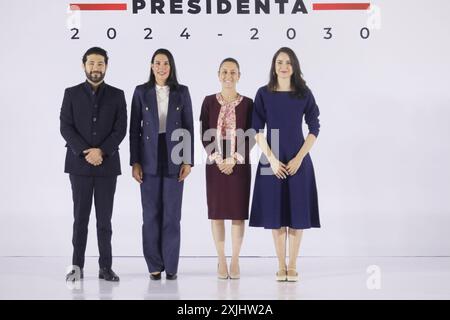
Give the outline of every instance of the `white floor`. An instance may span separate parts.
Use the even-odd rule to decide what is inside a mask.
[[[0,257],[0,299],[170,299],[214,300],[237,299],[264,300],[293,299],[297,300],[306,299],[450,299],[450,257],[300,257],[298,267],[301,278],[298,283],[276,282],[274,277],[277,265],[276,258],[241,258],[241,280],[218,280],[215,273],[216,258],[192,257],[184,257],[180,259],[179,278],[175,281],[151,281],[147,274],[144,260],[140,257],[115,257],[113,268],[121,278],[120,283],[106,282],[97,278],[97,258],[92,257],[86,258],[85,279],[77,283],[65,283],[64,278],[70,257]]]

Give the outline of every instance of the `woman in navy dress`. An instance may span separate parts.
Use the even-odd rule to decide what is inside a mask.
[[[272,229],[273,237],[279,264],[279,269],[275,276],[278,281],[298,281],[298,275],[296,265],[303,229],[320,227],[316,186],[313,165],[309,153],[319,133],[319,110],[312,93],[303,79],[298,59],[293,51],[289,48],[284,47],[277,51],[272,60],[269,84],[259,89],[256,95],[252,119],[252,127],[257,131],[256,141],[263,153],[257,170],[254,189],[250,220],[250,226]],[[304,117],[310,133],[304,138],[302,128],[302,121]],[[287,237],[289,241],[289,261],[286,265],[286,257]],[[263,132],[257,132],[263,129],[267,124],[267,141]]]
[[[194,162],[192,105],[188,87],[178,83],[174,58],[170,51],[166,49],[159,49],[152,55],[150,78],[147,83],[137,86],[133,95],[130,124],[130,163],[132,167],[132,176],[140,185],[143,216],[142,236],[143,240],[143,251],[151,280],[161,280],[161,272],[165,271],[167,280],[173,280],[177,279],[180,246],[181,214],[184,179],[189,175]],[[178,150],[180,144],[183,150]]]
[[[202,142],[207,152],[209,161],[206,167],[206,183],[208,210],[208,217],[211,221],[212,232],[218,256],[218,278],[223,279],[236,279],[240,278],[239,261],[239,256],[244,234],[245,221],[248,217],[250,191],[251,183],[251,170],[249,159],[250,142],[254,138],[238,134],[245,132],[250,128],[253,102],[250,98],[240,95],[235,88],[240,76],[239,64],[234,58],[227,58],[220,64],[218,76],[222,86],[222,92],[205,97],[200,114]],[[231,236],[232,240],[232,256],[229,273],[225,255],[225,220],[232,220]]]

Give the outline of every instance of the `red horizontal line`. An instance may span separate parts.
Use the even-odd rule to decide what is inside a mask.
[[[313,3],[313,10],[365,10],[369,9],[370,5],[370,3]]]
[[[92,11],[122,11],[127,10],[127,4],[125,3],[91,3],[87,4],[83,3],[73,3],[75,4],[70,4],[70,8],[71,10]]]

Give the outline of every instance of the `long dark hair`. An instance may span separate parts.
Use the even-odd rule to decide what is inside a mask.
[[[278,82],[277,75],[275,70],[276,60],[280,53],[286,53],[289,57],[293,72],[291,79],[292,94],[296,97],[300,98],[304,97],[308,89],[305,80],[303,79],[299,61],[294,51],[287,47],[282,47],[274,54],[271,67],[270,72],[268,87],[269,91],[274,92],[278,86]]]
[[[157,50],[156,50],[153,55],[151,60],[151,64],[153,64],[155,59],[156,55],[160,54],[165,55],[168,59],[170,67],[170,74],[167,80],[166,85],[167,85],[172,89],[177,89],[179,85],[176,74],[176,69],[175,62],[173,56],[170,51],[166,49],[161,48]],[[154,87],[156,82],[155,77],[155,76],[152,69],[150,71],[150,75],[148,83],[151,87]]]

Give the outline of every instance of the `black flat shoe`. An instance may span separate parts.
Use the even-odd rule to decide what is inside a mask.
[[[120,279],[114,272],[112,269],[105,268],[101,268],[99,272],[99,279],[103,279],[107,281],[109,281],[118,282]]]
[[[84,278],[83,270],[81,268],[79,273],[74,269],[73,268],[66,276],[66,281],[78,281]]]
[[[177,279],[177,275],[176,273],[174,274],[166,273],[166,279],[169,280],[175,280]]]
[[[150,279],[153,280],[161,280],[161,273],[154,274],[150,273]]]

